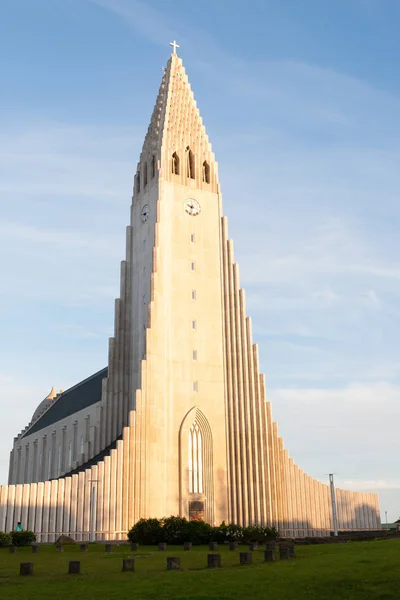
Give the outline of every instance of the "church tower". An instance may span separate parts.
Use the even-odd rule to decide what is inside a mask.
[[[240,286],[238,265],[234,262],[233,243],[228,237],[227,220],[223,215],[217,164],[175,42],[165,71],[135,174],[130,223],[126,232],[126,258],[121,264],[121,291],[115,305],[115,332],[109,343],[108,369],[99,372],[44,405],[14,442],[10,466],[10,485],[0,487],[0,530],[11,530],[18,521],[39,534],[41,541],[53,541],[59,533],[71,535],[78,539],[122,539],[138,518],[177,515],[219,523],[223,520],[243,525],[255,523],[277,526],[282,536],[326,535],[333,528],[329,487],[304,473],[289,456],[272,418],[270,405],[266,400],[264,378],[259,369],[257,347],[253,342],[250,318],[246,314],[245,292]],[[377,495],[336,490],[338,525],[341,529],[372,529],[380,527]]]
[[[165,71],[136,172],[130,224],[127,236],[127,257],[122,266],[122,293],[116,309],[116,334],[110,345],[111,364],[108,386],[112,388],[107,413],[104,446],[108,445],[121,431],[120,424],[127,424],[124,414],[120,416],[121,407],[114,379],[122,379],[126,386],[122,393],[131,409],[135,410],[137,444],[135,462],[135,513],[139,516],[199,513],[210,522],[226,519],[228,515],[228,476],[226,410],[222,243],[221,234],[222,214],[216,162],[181,60],[175,52],[171,56]]]

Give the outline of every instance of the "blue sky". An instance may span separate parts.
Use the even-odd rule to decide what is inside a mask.
[[[52,385],[64,389],[107,364],[107,339],[113,332],[113,299],[118,295],[119,262],[124,256],[124,229],[128,221],[133,175],[172,39],[176,38],[219,164],[224,203],[254,329],[274,415],[289,451],[304,470],[324,481],[333,470],[339,485],[380,492],[382,513],[387,509],[389,520],[400,516],[400,480],[397,469],[400,380],[400,252],[399,241],[400,142],[399,3],[395,0],[291,0],[205,1],[69,0],[2,0],[0,11],[0,63],[2,78],[0,101],[0,401],[0,481],[5,481],[12,438],[26,423]]]

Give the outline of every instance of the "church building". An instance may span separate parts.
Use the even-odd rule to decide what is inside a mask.
[[[225,216],[223,214],[217,163],[175,42],[165,70],[136,171],[129,224],[126,230],[126,257],[121,264],[120,296],[115,303],[115,329],[108,348],[108,366],[66,391],[52,391],[37,407],[29,424],[15,438],[11,453],[8,485],[0,485],[0,531],[12,531],[18,522],[38,535],[38,541],[51,542],[63,533],[79,540],[126,539],[127,530],[141,517],[184,516],[218,524],[223,520],[243,525],[256,523],[276,526],[283,536],[327,536],[333,527],[330,487],[308,476],[291,458],[272,418],[249,316]],[[340,530],[380,529],[378,495],[336,489],[337,524]]]

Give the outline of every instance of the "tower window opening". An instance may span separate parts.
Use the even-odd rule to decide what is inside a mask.
[[[192,356],[193,360],[197,360],[197,350],[193,350],[193,352]]]
[[[193,320],[192,323],[192,329],[195,330],[197,329],[197,325],[196,320]]]
[[[191,271],[195,271],[195,263],[193,262],[191,262]]]
[[[189,432],[188,447],[188,455],[189,493],[203,493],[203,468],[202,435],[199,426],[195,420]]]
[[[136,190],[138,194],[140,191],[140,173],[138,172],[136,176]]]
[[[192,300],[196,300],[196,290],[192,290]]]
[[[195,179],[195,158],[193,153],[190,148],[191,147],[187,147],[187,177],[192,178],[190,179]]]
[[[147,162],[144,164],[143,171],[144,187],[146,187],[148,182],[148,175]]]
[[[156,167],[156,160],[154,155],[152,156],[151,167],[151,177],[153,178],[155,177]]]
[[[195,235],[193,232],[190,237],[191,244],[192,243],[196,242],[195,241]]]
[[[181,174],[180,173],[180,162],[179,157],[175,151],[172,156],[172,174],[177,175]]]
[[[198,382],[196,381],[194,382],[193,383],[193,390],[194,392],[198,392]]]
[[[203,163],[203,182],[208,183],[206,184],[210,183],[210,167],[206,160]]]

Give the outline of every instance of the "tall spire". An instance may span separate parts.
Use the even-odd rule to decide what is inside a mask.
[[[217,191],[217,164],[198,108],[181,58],[175,53],[178,46],[174,40],[171,44],[173,50],[164,72],[148,130],[146,135],[137,169],[137,180],[143,170],[148,168],[145,164],[151,162],[157,166],[157,170],[165,179],[172,180],[176,183],[187,184],[187,166],[189,155],[196,156],[192,166],[195,173],[189,173],[189,178],[194,179],[201,184],[211,184],[211,188],[207,187],[210,191]],[[173,166],[174,154],[179,165],[178,169]],[[141,185],[135,185],[135,193],[139,191]]]

